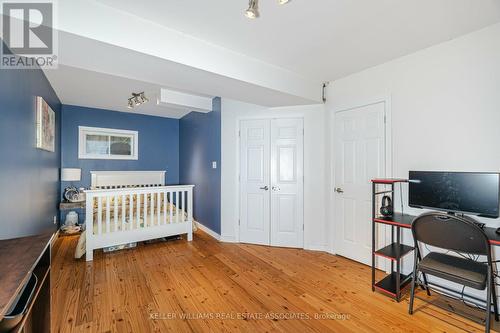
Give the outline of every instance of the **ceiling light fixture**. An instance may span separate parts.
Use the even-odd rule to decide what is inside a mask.
[[[246,17],[251,18],[249,19],[254,19],[259,17],[258,4],[258,0],[249,0],[249,5],[248,9],[245,12]]]
[[[133,108],[140,105],[145,103],[149,101],[150,100],[146,97],[144,92],[139,92],[141,93],[132,93],[132,97],[129,98],[127,107],[129,108]]]
[[[247,10],[245,12],[245,16],[251,19],[254,19],[259,17],[260,15],[258,8],[258,1],[260,0],[249,0],[249,6]],[[292,0],[278,0],[279,5],[283,5],[288,3]]]

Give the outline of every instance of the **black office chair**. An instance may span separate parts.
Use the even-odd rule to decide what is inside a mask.
[[[413,222],[411,227],[415,243],[413,277],[410,296],[409,315],[413,314],[413,308],[415,288],[419,271],[423,274],[431,275],[479,290],[487,289],[486,323],[484,331],[489,332],[490,328],[490,313],[493,295],[493,301],[495,320],[499,320],[490,244],[487,237],[483,230],[465,217],[456,216],[437,212],[430,212],[418,216]],[[431,252],[419,261],[420,255],[419,242],[448,250],[477,255],[484,255],[488,258],[486,264],[469,259],[436,252]]]

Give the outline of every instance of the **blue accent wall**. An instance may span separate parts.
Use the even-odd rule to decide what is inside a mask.
[[[47,231],[55,231],[56,227],[53,223],[53,217],[58,215],[58,204],[60,196],[59,168],[60,164],[60,135],[61,103],[42,70],[38,69],[8,69],[0,69],[0,239],[5,239],[37,234]],[[56,152],[49,152],[35,148],[36,144],[36,96],[42,96],[56,113]]]
[[[167,118],[84,107],[68,105],[62,105],[62,168],[82,168],[82,180],[73,184],[78,187],[89,187],[91,182],[90,171],[112,171],[131,170],[135,171],[160,170],[166,170],[167,185],[179,184],[179,120]],[[78,126],[86,126],[139,131],[139,152],[138,160],[102,160],[78,159]],[[62,182],[62,189],[70,184]]]
[[[208,113],[191,112],[180,120],[180,184],[195,184],[193,201],[194,217],[200,223],[219,234],[221,229],[221,170],[220,166],[221,156],[221,98],[214,98],[213,103],[213,111]],[[212,169],[212,161],[217,161],[217,169]]]

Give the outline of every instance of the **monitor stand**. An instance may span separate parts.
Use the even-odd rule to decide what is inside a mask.
[[[447,212],[448,215],[457,216],[458,216],[465,219],[474,224],[482,229],[484,229],[484,228],[486,224],[481,222],[474,218],[470,216],[464,214],[451,212]],[[496,232],[500,234],[500,228],[498,228]]]

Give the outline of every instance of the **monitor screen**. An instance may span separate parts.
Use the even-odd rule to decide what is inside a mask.
[[[447,172],[414,171],[409,171],[409,206],[417,208],[424,208],[475,215],[486,217],[498,218],[499,211],[500,173]]]

